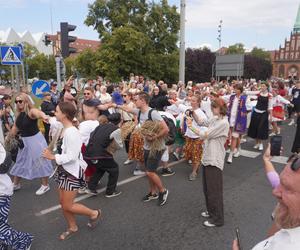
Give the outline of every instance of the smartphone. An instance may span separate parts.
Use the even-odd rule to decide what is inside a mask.
[[[241,240],[240,237],[239,228],[238,227],[235,229],[236,237],[238,244],[239,250],[242,250]]]
[[[281,147],[282,143],[282,136],[276,135],[277,136],[272,136],[270,142],[271,146],[271,150],[270,155],[273,156],[280,156]]]

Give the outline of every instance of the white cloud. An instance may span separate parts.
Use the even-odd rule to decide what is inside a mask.
[[[219,20],[223,19],[223,27],[238,28],[256,27],[257,28],[266,29],[270,27],[291,27],[294,23],[296,17],[299,4],[299,0],[263,0],[265,1],[257,0],[246,1],[236,0],[191,0],[187,0],[187,10],[186,14],[187,24],[188,28],[217,28]]]

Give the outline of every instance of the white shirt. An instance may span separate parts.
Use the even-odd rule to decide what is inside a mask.
[[[282,229],[272,236],[265,240],[257,244],[252,250],[299,250],[300,248],[300,227],[296,227],[298,228],[288,229]]]
[[[13,184],[10,178],[7,174],[0,174],[0,196],[6,195],[7,196],[11,196],[13,193]],[[6,152],[2,144],[0,144],[0,163],[1,165],[4,161],[6,156]]]
[[[98,125],[99,127],[99,122],[96,120],[86,120],[88,121],[84,121],[79,124],[79,132],[80,132],[83,144],[87,145],[89,141],[90,135],[95,129]]]
[[[81,136],[78,129],[73,126],[69,128],[67,128],[64,132],[64,134],[62,146],[62,154],[57,154],[55,155],[55,159],[57,164],[62,166],[64,169],[75,177],[79,178],[80,162],[79,157],[81,157],[81,151],[82,141]]]
[[[180,112],[180,110],[176,104],[171,104],[173,105],[167,106],[165,111],[173,115],[177,116]]]
[[[201,102],[201,109],[204,111],[208,118],[209,119],[213,117],[213,114],[211,108],[211,102],[210,98],[205,98],[207,99],[203,99]]]
[[[191,129],[187,127],[187,129],[185,135],[186,136],[193,139],[201,137],[198,134],[194,133]],[[203,111],[199,108],[195,110],[194,109],[195,114],[202,120],[207,120],[207,117]],[[193,118],[192,125],[192,127],[204,132],[205,131],[207,131],[207,127],[199,126]]]

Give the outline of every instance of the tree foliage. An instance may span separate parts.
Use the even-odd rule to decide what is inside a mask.
[[[261,80],[265,80],[271,77],[272,73],[272,65],[270,61],[260,57],[254,56],[250,54],[251,55],[245,55],[244,76],[245,78],[250,79],[248,78],[253,78]]]
[[[33,57],[26,60],[26,64],[28,65],[28,78],[33,78],[37,76],[38,73],[40,79],[42,79],[47,80],[51,78],[55,79],[56,77],[56,65],[54,56],[48,56],[42,53],[39,53]]]
[[[261,48],[254,47],[250,53],[250,55],[254,56],[255,57],[267,60],[271,60],[270,53]]]
[[[159,3],[149,3],[146,1],[130,0],[126,1],[122,0],[96,0],[94,3],[89,5],[89,12],[85,22],[88,26],[92,26],[99,32],[99,38],[103,40],[99,50],[97,65],[97,70],[104,73],[106,77],[116,81],[123,77],[127,77],[130,73],[142,74],[155,79],[160,79],[173,82],[177,80],[178,74],[178,62],[179,58],[178,49],[179,15],[176,10],[176,6],[169,6],[167,1],[163,0]]]
[[[215,61],[215,54],[208,49],[209,48],[198,49],[194,49],[188,48],[186,51],[186,79],[195,82],[204,82],[209,81],[212,75],[212,66]]]
[[[244,54],[245,52],[244,44],[240,43],[235,43],[237,44],[231,45],[229,46],[226,52],[226,54]]]

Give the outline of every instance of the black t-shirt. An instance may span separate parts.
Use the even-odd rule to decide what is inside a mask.
[[[296,104],[300,104],[300,89],[296,88],[293,88],[292,91],[292,97],[293,97],[292,101],[294,105]]]

